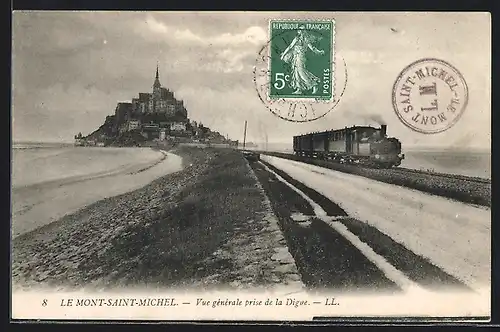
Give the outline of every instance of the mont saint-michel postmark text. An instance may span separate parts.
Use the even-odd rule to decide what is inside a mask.
[[[300,99],[309,98],[327,100],[333,99],[334,91],[333,73],[334,45],[334,21],[313,20],[309,21],[270,20],[270,74],[269,97],[273,99],[283,98]]]
[[[460,72],[450,64],[442,60],[429,58],[416,61],[405,68],[400,74],[393,87],[393,106],[397,115],[406,126],[418,132],[428,134],[438,133],[447,130],[457,122],[467,106],[468,98],[468,90],[466,82]]]

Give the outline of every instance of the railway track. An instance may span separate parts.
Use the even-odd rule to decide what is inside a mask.
[[[394,292],[406,291],[412,288],[417,289],[437,290],[447,287],[463,291],[472,290],[464,282],[449,274],[426,258],[414,252],[380,231],[375,227],[351,217],[338,205],[328,198],[265,161],[250,163],[254,171],[270,200],[303,280],[307,287],[313,290],[326,288],[340,291],[355,290]]]
[[[407,187],[435,195],[449,198],[466,203],[487,206],[491,206],[491,180],[487,179],[451,174],[437,173],[421,170],[417,170],[399,167],[388,169],[371,168],[337,163],[330,161],[311,158],[301,157],[289,153],[273,152],[259,152],[262,154],[309,164],[345,173],[352,174],[395,185]]]
[[[391,170],[399,172],[405,172],[410,173],[423,174],[432,176],[450,178],[454,179],[458,179],[466,181],[482,183],[489,184],[491,184],[491,179],[481,178],[477,177],[473,177],[461,175],[444,173],[413,169],[402,167],[396,167],[391,169],[389,170]]]
[[[437,172],[422,170],[413,169],[402,167],[394,167],[390,169],[380,169],[358,166],[351,166],[370,170],[375,169],[379,171],[395,172],[404,173],[410,173],[426,175],[437,177],[447,178],[480,183],[491,184],[491,179],[461,175]],[[264,154],[273,155],[279,157],[289,158],[291,157],[298,158],[295,160],[306,162],[316,161],[320,160],[325,163],[333,165],[342,165],[332,161],[312,158],[302,157],[296,157],[293,153],[271,152],[259,151],[259,153]]]

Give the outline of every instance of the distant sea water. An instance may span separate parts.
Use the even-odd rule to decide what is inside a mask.
[[[84,147],[76,147],[72,144],[58,143],[14,143],[12,147],[12,184],[13,188],[28,186],[45,182],[75,177],[108,172],[125,168],[139,163],[148,162],[159,158],[158,154],[149,149],[119,148]]]
[[[70,147],[74,147],[74,144],[70,143],[45,142],[14,142],[12,146],[13,150],[26,149],[32,149],[53,148],[59,148]]]
[[[68,214],[100,200],[122,194],[142,187],[160,177],[182,169],[182,158],[166,152],[147,148],[89,147],[76,147],[70,144],[51,144],[37,143],[33,144],[15,143],[12,150],[12,188],[11,192],[12,210],[12,233],[14,237],[56,220]]]
[[[435,148],[422,149],[414,148],[403,151],[405,158],[400,166],[402,167],[420,170],[431,170],[435,172],[468,176],[491,179],[491,151],[480,150],[476,149],[464,150],[455,150]],[[271,151],[287,153],[293,153],[293,148],[287,144],[268,143],[267,150]],[[259,148],[250,148],[253,149],[265,149],[264,145]]]
[[[491,152],[487,151],[473,150],[467,151],[445,150],[415,150],[405,151],[405,158],[402,163],[401,167],[423,170],[431,170],[436,172],[462,175],[476,177],[491,179]]]

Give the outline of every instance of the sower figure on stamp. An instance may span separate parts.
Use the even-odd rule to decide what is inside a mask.
[[[314,36],[309,32],[305,30],[298,30],[297,35],[281,55],[280,59],[291,65],[292,73],[290,86],[296,90],[292,94],[301,94],[303,90],[308,90],[312,89],[312,93],[315,94],[320,81],[320,79],[306,69],[306,55],[308,50],[310,50],[316,54],[324,54],[324,50],[320,50],[312,45],[315,42],[320,38]]]

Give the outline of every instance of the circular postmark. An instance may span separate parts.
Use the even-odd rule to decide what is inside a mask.
[[[332,32],[308,30],[311,40],[322,41],[331,39],[330,50],[317,44],[310,45],[315,54],[310,54],[306,60],[306,68],[318,78],[317,88],[296,92],[300,90],[292,83],[294,75],[303,77],[303,72],[296,68],[297,60],[285,61],[291,45],[296,45],[295,38],[300,32],[296,30],[281,32],[271,34],[272,38],[261,48],[257,56],[253,72],[253,78],[256,91],[261,101],[269,111],[281,119],[292,122],[310,122],[323,117],[336,107],[344,93],[347,83],[347,69],[345,61],[341,56],[334,53]],[[315,55],[323,56],[323,62]]]
[[[453,66],[442,60],[431,58],[425,58],[414,62],[403,69],[394,84],[392,94],[393,107],[400,120],[408,127],[420,133],[431,134],[443,132],[453,126],[459,119],[463,113],[468,103],[468,87],[461,73]]]

